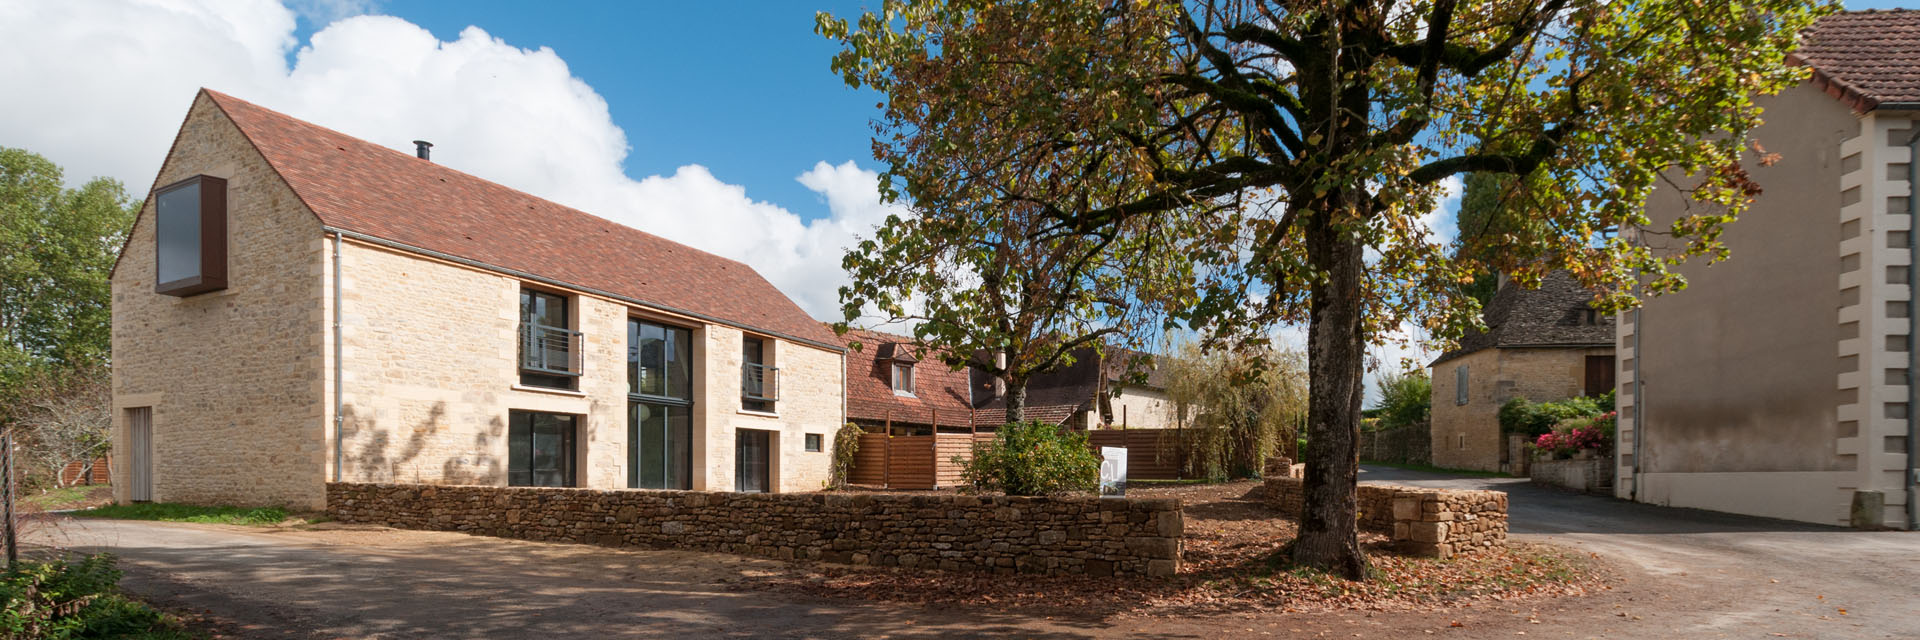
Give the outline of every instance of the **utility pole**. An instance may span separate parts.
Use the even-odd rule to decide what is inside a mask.
[[[0,480],[0,502],[4,502],[5,534],[5,547],[8,570],[17,567],[18,557],[16,523],[14,510],[15,486],[14,453],[12,432],[10,428],[0,433],[0,474],[4,474],[4,480]]]

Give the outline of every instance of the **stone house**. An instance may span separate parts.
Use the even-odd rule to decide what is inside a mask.
[[[1482,315],[1486,330],[1463,335],[1457,348],[1445,353],[1430,364],[1432,387],[1430,418],[1432,464],[1445,468],[1502,471],[1513,469],[1517,453],[1509,447],[1498,422],[1499,407],[1517,396],[1537,402],[1552,402],[1583,395],[1598,396],[1613,388],[1615,371],[1612,319],[1588,305],[1594,296],[1565,272],[1552,272],[1531,290],[1511,281],[1501,285]]]
[[[890,428],[895,436],[992,431],[1005,422],[1004,386],[981,368],[970,366],[957,370],[947,365],[938,352],[922,352],[909,337],[872,330],[851,329],[840,338],[847,347],[848,419],[876,433]],[[1093,428],[1174,428],[1174,407],[1165,392],[1164,372],[1136,361],[1144,354],[1121,349],[1103,357],[1095,348],[1076,351],[1073,363],[1035,375],[1028,383],[1027,419],[1083,430]],[[1136,375],[1128,371],[1129,363],[1142,372]]]
[[[1690,285],[1682,292],[1651,299],[1618,319],[1620,402],[1615,495],[1642,502],[1717,510],[1827,524],[1915,528],[1914,393],[1913,226],[1915,201],[1911,197],[1917,153],[1915,118],[1920,115],[1920,11],[1863,11],[1829,15],[1806,32],[1792,62],[1810,67],[1810,78],[1778,95],[1757,97],[1765,122],[1752,135],[1777,161],[1746,163],[1763,193],[1722,235],[1731,257],[1717,265],[1695,260],[1680,268]],[[1647,206],[1653,229],[1665,228],[1688,207],[1672,189],[1661,188]]]
[[[422,142],[416,155],[393,150],[205,89],[197,94],[112,273],[115,499],[321,508],[327,481],[784,491],[818,489],[827,477],[832,435],[844,419],[842,343],[749,267],[435,164]]]

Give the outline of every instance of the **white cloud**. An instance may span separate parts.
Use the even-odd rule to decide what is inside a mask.
[[[73,2],[0,2],[0,41],[22,55],[0,56],[0,84],[15,89],[0,105],[0,143],[36,151],[67,168],[71,182],[102,175],[119,178],[137,193],[147,190],[197,87],[208,87],[408,153],[415,138],[434,141],[437,162],[751,265],[816,317],[837,319],[841,250],[890,211],[878,200],[876,174],[848,162],[836,166],[822,161],[795,178],[823,198],[832,216],[808,222],[780,206],[750,198],[742,186],[726,183],[699,165],[685,165],[670,175],[631,179],[621,169],[630,148],[624,131],[612,122],[606,101],[549,48],[521,49],[470,26],[449,43],[400,18],[363,15],[374,3],[360,0],[296,0],[297,10],[270,0],[77,0]],[[319,22],[341,15],[302,44],[294,39],[296,15]]]
[[[1442,244],[1452,243],[1457,236],[1457,211],[1464,187],[1462,178],[1456,175],[1447,177],[1439,183],[1441,192],[1434,208],[1421,217],[1421,221],[1427,228],[1427,241],[1431,243]]]

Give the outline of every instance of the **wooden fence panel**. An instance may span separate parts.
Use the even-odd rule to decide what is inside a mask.
[[[889,439],[888,477],[887,484],[888,488],[907,489],[936,489],[937,476],[935,451],[937,436],[897,436]]]
[[[887,438],[886,434],[866,433],[859,436],[860,445],[856,453],[850,480],[853,484],[870,485],[884,485],[886,481],[887,461]]]
[[[975,434],[942,434],[937,436],[936,455],[937,482],[939,487],[953,487],[965,484],[964,471],[965,461],[971,459],[976,443],[984,441]]]
[[[1153,429],[1102,429],[1088,432],[1090,446],[1097,452],[1100,447],[1122,447],[1128,449],[1128,480],[1178,479],[1182,476],[1183,459],[1181,441],[1184,434],[1177,430]]]

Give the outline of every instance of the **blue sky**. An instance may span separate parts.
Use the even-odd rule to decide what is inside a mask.
[[[816,10],[852,18],[876,2],[660,2],[542,3],[501,0],[438,1],[391,0],[378,3],[374,9],[424,27],[442,40],[453,40],[466,26],[477,26],[519,48],[551,47],[578,77],[607,99],[614,122],[625,130],[631,149],[624,168],[631,177],[668,174],[684,164],[704,165],[721,181],[747,186],[748,197],[772,201],[810,220],[829,213],[821,196],[796,182],[795,177],[821,159],[836,164],[850,160],[873,170],[869,124],[880,96],[873,91],[852,89],[827,67],[838,46],[812,32]],[[304,41],[316,28],[311,20],[303,20],[297,36]]]

